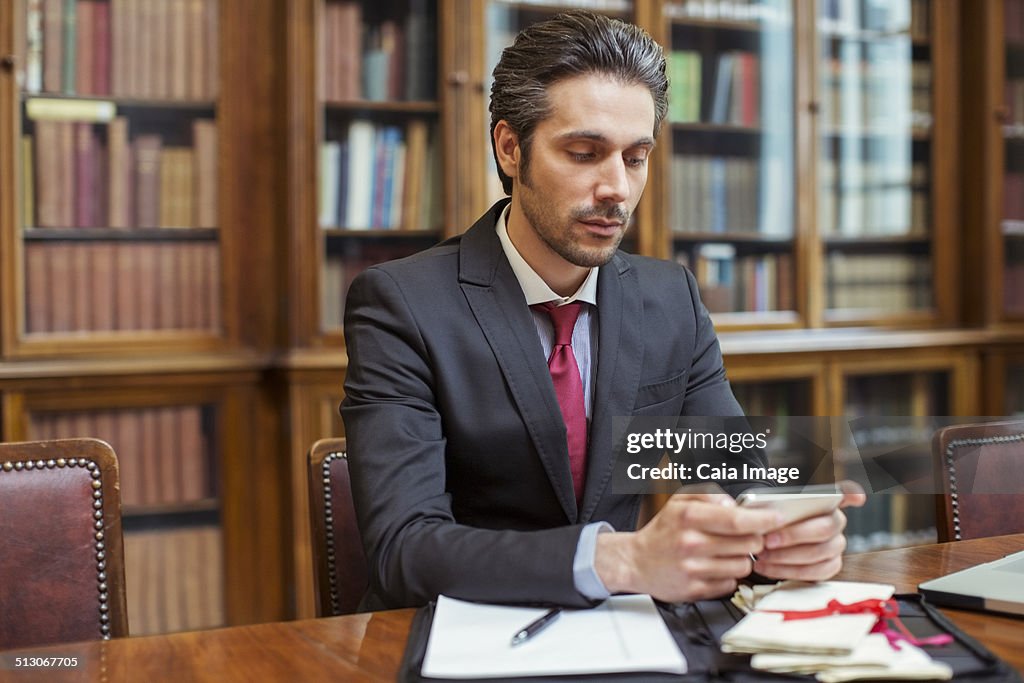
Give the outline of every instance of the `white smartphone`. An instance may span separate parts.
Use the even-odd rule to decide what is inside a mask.
[[[771,508],[783,513],[785,525],[811,517],[830,513],[838,507],[844,496],[832,486],[811,486],[793,488],[787,487],[750,489],[741,493],[737,498],[738,505],[750,508]]]

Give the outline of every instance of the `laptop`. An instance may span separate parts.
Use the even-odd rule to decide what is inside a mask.
[[[982,564],[919,584],[919,592],[929,601],[937,605],[967,609],[982,610],[1024,615],[1024,550],[998,560]]]

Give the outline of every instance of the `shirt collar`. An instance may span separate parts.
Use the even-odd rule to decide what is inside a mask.
[[[506,224],[509,211],[509,204],[500,215],[496,224],[496,230],[503,250],[524,293],[528,305],[532,305],[554,301],[561,305],[577,301],[581,301],[596,306],[598,267],[591,268],[586,278],[577,291],[569,297],[562,297],[553,291],[519,253],[509,238]]]

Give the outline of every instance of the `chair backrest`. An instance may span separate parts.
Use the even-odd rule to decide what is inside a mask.
[[[345,438],[330,438],[317,441],[308,452],[312,543],[318,616],[330,616],[355,613],[368,585],[367,564],[356,519],[349,478]]]
[[[118,470],[116,456],[109,445],[96,439],[68,439],[48,441],[0,444],[0,650],[95,639],[128,636]]]
[[[935,433],[932,446],[940,493],[936,509],[939,541],[950,541],[1024,532],[1024,420],[958,425],[942,428]]]

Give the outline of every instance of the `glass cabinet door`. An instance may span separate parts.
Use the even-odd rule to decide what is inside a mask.
[[[699,2],[679,0],[664,5],[670,77],[669,130],[660,143],[671,147],[666,213],[673,257],[695,272],[704,301],[718,325],[734,322],[771,322],[779,312],[796,311],[795,217],[794,118],[794,18],[789,0],[759,0],[755,2]]]
[[[116,345],[129,337],[138,342],[223,336],[221,270],[223,237],[218,221],[218,0],[143,2],[80,0],[25,2],[25,69],[20,98],[18,266],[21,272],[19,342],[36,347]]]
[[[818,230],[822,238],[826,321],[839,323],[911,315],[933,309],[933,236],[931,227],[932,105],[932,62],[929,20],[932,7],[928,0],[870,0],[866,2],[840,1],[818,2],[819,74]]]
[[[323,0],[318,17],[317,73],[321,123],[318,177],[318,221],[321,235],[320,332],[340,334],[347,291],[354,277],[372,264],[406,256],[439,242],[443,229],[441,154],[437,78],[438,30],[437,3],[423,0]]]
[[[1001,226],[1003,258],[1003,315],[1007,318],[1024,321],[1024,0],[1004,0],[1005,62],[1004,108],[1006,119],[1003,126],[1004,168],[1002,217]]]
[[[949,372],[939,370],[901,373],[856,374],[845,377],[844,400],[844,414],[849,418],[879,417],[896,419],[948,415],[951,407],[951,381]],[[848,552],[856,552],[935,541],[934,496],[899,493],[874,493],[869,491],[867,504],[861,508],[851,508],[846,511],[849,522],[847,529]],[[858,457],[840,458],[840,466],[856,479],[867,461],[898,454],[902,463],[901,470],[931,472],[930,429],[912,431],[920,425],[909,421],[897,428],[872,429],[868,424],[860,434],[861,427],[854,420],[852,435]],[[872,480],[870,474],[865,477],[868,482]]]

